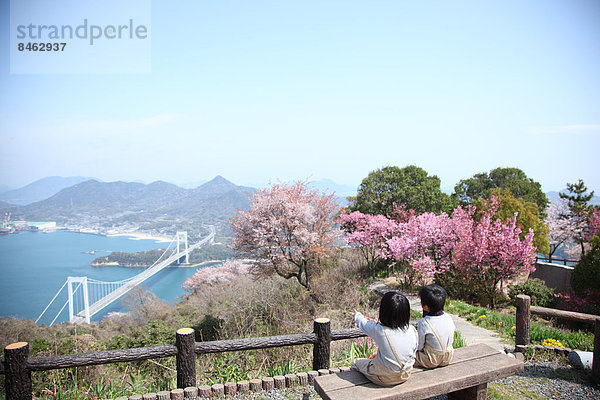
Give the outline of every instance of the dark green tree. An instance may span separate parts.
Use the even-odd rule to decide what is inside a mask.
[[[592,209],[589,204],[589,201],[594,197],[594,191],[587,193],[587,188],[583,181],[584,180],[579,179],[577,183],[567,183],[567,189],[568,193],[559,193],[560,198],[564,199],[568,201],[569,209],[576,215],[581,215],[589,213],[593,210]]]
[[[470,178],[459,181],[455,188],[455,192],[452,196],[455,200],[464,205],[469,204],[479,198],[489,198],[492,190],[497,188],[503,190],[508,189],[516,198],[536,204],[540,215],[544,216],[544,211],[548,203],[547,199],[541,188],[541,184],[528,177],[520,168],[496,168],[487,173],[479,173]]]
[[[395,205],[404,204],[407,209],[413,209],[420,213],[427,212],[450,212],[454,206],[452,199],[440,189],[440,179],[436,176],[429,176],[426,171],[413,165],[402,168],[391,166],[385,167],[369,173],[367,177],[363,179],[355,198],[351,198],[350,211],[359,211],[363,213],[375,215],[381,214],[391,218]]]

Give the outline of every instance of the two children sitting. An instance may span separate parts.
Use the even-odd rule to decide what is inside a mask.
[[[453,340],[455,327],[450,315],[444,314],[443,309],[446,299],[446,291],[438,285],[428,285],[421,288],[419,294],[423,310],[423,318],[418,321],[416,330],[410,323],[410,305],[408,299],[401,293],[392,291],[385,294],[381,301],[379,311],[379,322],[368,321],[359,311],[355,315],[355,322],[362,331],[375,341],[378,348],[376,356],[371,359],[358,358],[353,364],[351,368],[359,371],[376,384],[384,386],[391,386],[407,381],[414,366],[432,368],[448,365],[452,358],[453,352]]]

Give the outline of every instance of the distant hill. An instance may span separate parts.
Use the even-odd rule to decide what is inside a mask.
[[[0,201],[0,211],[8,210],[8,209],[13,207],[16,205],[12,204],[2,201]]]
[[[240,209],[247,209],[249,205],[249,195],[255,189],[236,185],[220,176],[219,176],[195,189],[185,189],[170,183],[157,181],[147,185],[133,182],[100,182],[96,180],[88,180],[64,189],[47,199],[27,205],[14,207],[10,210],[15,218],[30,220],[51,220],[61,224],[69,224],[102,226],[108,229],[125,226],[138,227],[145,230],[160,229],[186,230],[198,232],[203,224],[214,224],[226,229],[229,219]]]
[[[177,185],[186,189],[194,189],[207,182],[207,180],[200,180],[202,181],[187,182],[179,184]]]
[[[347,185],[339,184],[329,179],[321,179],[321,180],[309,182],[311,186],[322,191],[325,191],[329,193],[334,193],[337,197],[345,198],[351,196],[355,196],[357,193],[357,187]]]
[[[1,184],[0,185],[0,194],[1,194],[10,190],[14,189],[14,187],[9,186]]]
[[[49,198],[63,189],[77,184],[90,179],[85,177],[78,176],[74,177],[65,177],[53,176],[49,177],[43,178],[18,189],[10,190],[0,194],[0,200],[10,203],[20,205],[25,205]]]
[[[222,195],[228,193],[232,191],[237,192],[253,192],[255,189],[248,187],[238,186],[219,175],[210,181],[205,183],[194,189],[191,189],[191,192],[196,196],[200,198],[205,197],[212,197]]]

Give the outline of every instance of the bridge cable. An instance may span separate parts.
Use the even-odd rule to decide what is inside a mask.
[[[59,290],[53,298],[35,321],[36,325],[43,315],[48,309],[61,292],[64,288],[68,282],[68,279]]]
[[[53,321],[51,322],[49,326],[52,326],[56,320],[60,315],[67,305],[69,301],[69,299],[67,299],[67,300],[63,306],[57,314]],[[79,284],[73,292],[72,294],[74,295],[82,284],[81,281]]]

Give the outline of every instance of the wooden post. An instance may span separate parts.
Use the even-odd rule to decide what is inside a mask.
[[[195,400],[198,398],[197,393],[198,391],[196,387],[188,387],[184,389],[184,399]]]
[[[298,381],[299,385],[304,386],[308,386],[308,374],[305,372],[299,372],[301,373],[297,373]]]
[[[330,320],[327,318],[318,318],[314,320],[314,332],[317,337],[317,341],[314,345],[313,350],[313,370],[328,369],[330,365],[330,353],[331,333]]]
[[[170,400],[170,391],[159,391],[157,394],[157,399],[160,400]]]
[[[224,384],[214,384],[211,386],[212,394],[212,395],[216,397],[224,395]]]
[[[307,373],[308,377],[308,381],[309,385],[314,386],[314,382],[316,377],[320,375],[319,374],[318,371],[313,371],[315,370],[311,371],[310,371]]]
[[[32,400],[32,385],[31,372],[27,366],[27,362],[29,354],[29,344],[26,342],[19,342],[10,344],[4,348],[5,364],[6,400]]]
[[[290,388],[295,386],[297,383],[298,379],[296,374],[286,374],[285,377],[285,383],[286,387]]]
[[[242,380],[237,382],[237,392],[240,393],[244,394],[249,393],[249,381],[245,380]]]
[[[593,382],[594,380],[596,384],[600,384],[600,318],[597,318],[595,324],[594,346],[593,351],[593,357],[592,376]]]
[[[233,396],[236,394],[237,390],[237,383],[233,382],[228,382],[224,384],[224,394],[227,396]],[[210,395],[210,387],[209,390],[208,394]],[[208,397],[210,396],[205,396]]]
[[[211,387],[206,385],[203,385],[198,387],[198,397],[201,398],[209,398],[211,394]]]
[[[274,388],[274,379],[271,377],[263,377],[262,380],[262,384],[263,390],[268,391],[272,391]]]
[[[518,295],[516,299],[516,325],[515,340],[516,350],[522,350],[518,346],[526,346],[530,344],[530,297],[526,295]]]
[[[175,389],[171,390],[171,400],[184,400],[184,389],[180,388]]]
[[[176,359],[177,381],[177,388],[196,387],[196,368],[194,346],[195,348],[195,339],[194,330],[190,328],[183,328],[176,331],[176,342],[177,352]]]
[[[285,377],[281,375],[278,375],[273,377],[274,381],[274,387],[278,389],[284,389],[285,387]]]
[[[260,379],[251,379],[249,382],[249,388],[251,392],[258,392],[262,390],[262,380]]]

